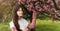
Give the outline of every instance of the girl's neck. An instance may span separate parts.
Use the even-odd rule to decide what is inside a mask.
[[[22,17],[19,17],[20,20]]]

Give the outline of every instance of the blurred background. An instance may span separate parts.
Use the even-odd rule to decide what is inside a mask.
[[[60,31],[60,0],[54,0],[56,4],[55,6],[57,5],[57,7],[54,7],[52,8],[52,6],[51,7],[52,9],[51,10],[53,10],[53,11],[50,11],[48,12],[48,10],[50,10],[50,9],[47,9],[47,11],[43,11],[46,10],[46,8],[44,7],[45,9],[43,10],[42,11],[40,10],[39,12],[37,12],[37,23],[36,23],[36,31]],[[10,28],[9,28],[9,22],[12,20],[12,10],[15,4],[15,0],[0,0],[0,31],[10,31]],[[51,5],[53,5],[54,6],[52,2]],[[49,0],[48,2],[51,1]],[[27,17],[26,15],[25,17]],[[45,3],[43,4],[44,5]],[[58,7],[58,8],[57,7]],[[50,14],[51,13],[51,14]]]

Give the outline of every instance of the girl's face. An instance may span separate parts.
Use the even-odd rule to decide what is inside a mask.
[[[22,8],[19,8],[17,12],[17,14],[20,18],[21,16],[22,18],[23,14]]]

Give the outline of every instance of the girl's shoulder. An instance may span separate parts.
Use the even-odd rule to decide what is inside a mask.
[[[11,21],[10,22],[9,24],[13,24],[13,20]]]
[[[10,26],[14,26],[13,20],[12,19],[9,23]]]
[[[15,27],[13,21],[12,21],[9,23],[10,27],[10,28]]]

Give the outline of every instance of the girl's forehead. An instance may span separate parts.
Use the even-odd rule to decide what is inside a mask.
[[[19,8],[19,10],[22,10],[22,8]]]

